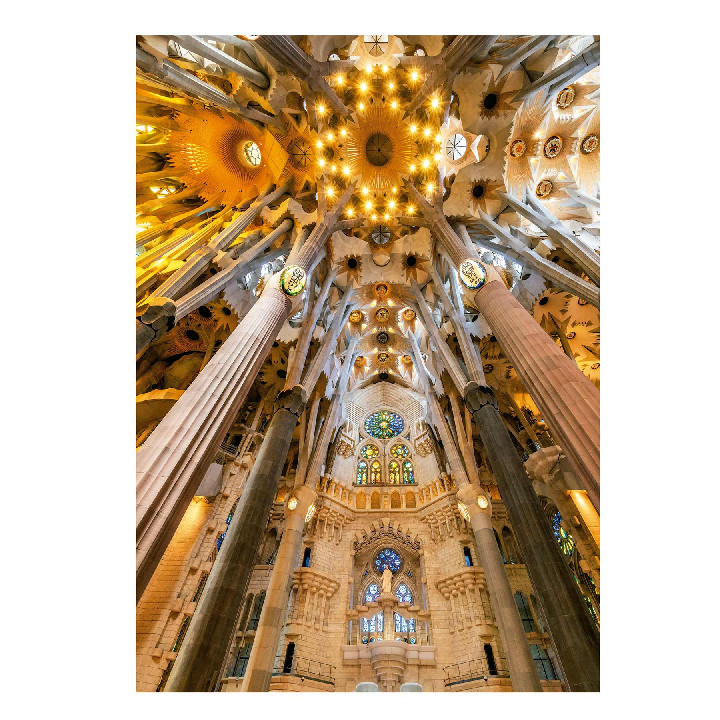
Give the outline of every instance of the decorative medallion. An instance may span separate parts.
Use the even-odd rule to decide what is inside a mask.
[[[536,189],[536,196],[539,198],[543,198],[548,196],[552,193],[554,189],[554,185],[552,181],[548,179],[543,179],[537,184]]]
[[[570,331],[572,332],[567,333],[567,339],[574,339],[576,336],[576,332],[574,331]]]
[[[377,341],[381,344],[385,344],[389,341],[389,337],[387,332],[382,331],[377,334]]]
[[[386,364],[389,360],[389,354],[385,352],[382,352],[378,354],[378,362],[381,364]]]
[[[371,414],[365,420],[364,427],[367,434],[378,439],[386,440],[395,437],[403,432],[404,428],[404,422],[401,416],[391,411],[383,410]],[[379,355],[387,355],[386,352]]]
[[[483,286],[486,281],[487,275],[483,266],[478,262],[472,258],[468,258],[461,263],[459,267],[459,276],[464,285],[471,290],[475,290]]]
[[[292,162],[295,167],[303,169],[307,168],[314,161],[314,155],[312,147],[305,138],[299,137],[289,144],[288,151]]]
[[[521,157],[525,154],[526,150],[526,145],[524,141],[520,139],[516,139],[511,143],[509,151],[510,156],[516,158]]]
[[[361,367],[365,366],[366,362],[366,358],[363,356],[359,356],[355,359],[354,363],[356,367]]]
[[[558,156],[562,150],[563,144],[562,138],[556,135],[554,135],[546,140],[543,150],[546,158],[552,159]]]
[[[287,266],[282,272],[280,276],[280,288],[285,294],[292,297],[297,295],[303,291],[306,283],[306,275],[303,269],[297,266]]]
[[[573,88],[569,86],[560,91],[557,97],[556,101],[557,107],[561,109],[565,109],[571,106],[575,98],[575,92]]]
[[[489,374],[490,373],[493,371],[494,367],[492,364],[488,363],[489,364],[485,364],[483,367],[484,372]]]
[[[374,289],[374,293],[378,298],[383,299],[388,295],[389,289],[387,284],[382,282],[375,284]]]
[[[356,324],[362,322],[363,318],[363,313],[359,310],[354,310],[350,313],[349,317],[349,321]]]
[[[448,158],[454,162],[460,160],[465,155],[467,148],[467,141],[463,134],[459,133],[455,133],[448,138],[445,145],[445,151]]]
[[[411,365],[413,361],[412,362],[412,357],[409,355],[403,355],[402,358],[402,362],[407,366]]]
[[[477,499],[477,503],[480,508],[483,509],[487,508],[489,504],[488,498],[484,495],[479,495]]]
[[[381,307],[376,310],[375,315],[376,320],[383,323],[387,321],[389,317],[389,310],[385,307]]]
[[[468,522],[472,521],[471,520],[468,510],[466,506],[466,505],[461,502],[458,502],[458,509],[463,518]]]
[[[578,305],[583,306],[587,305],[587,300],[581,298],[579,299],[578,300]]]
[[[261,154],[259,146],[253,141],[246,141],[242,147],[242,160],[251,168],[255,168],[259,166],[261,162]]]
[[[288,509],[292,511],[293,510],[297,507],[298,503],[298,501],[297,497],[293,496],[289,499],[288,504]]]
[[[595,370],[599,369],[600,365],[600,363],[598,362],[591,364],[591,369]]]
[[[366,142],[365,150],[368,161],[374,166],[381,167],[387,164],[392,157],[393,151],[393,144],[389,137],[383,133],[378,132],[371,135]]]
[[[409,454],[409,449],[406,445],[402,444],[396,444],[391,448],[390,453],[393,457],[398,458],[406,458]]]
[[[391,236],[391,232],[388,226],[383,225],[379,225],[371,230],[370,237],[372,241],[376,244],[381,246],[387,244],[390,240]]]
[[[403,315],[404,319],[408,322],[412,322],[416,317],[416,315],[415,311],[410,308],[408,308],[404,310]]]
[[[581,145],[581,151],[585,154],[589,154],[595,151],[599,146],[599,137],[594,134],[590,134],[583,139]]]

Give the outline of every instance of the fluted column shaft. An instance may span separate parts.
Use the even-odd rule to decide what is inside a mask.
[[[267,591],[251,654],[243,681],[242,691],[255,692],[268,692],[275,662],[277,648],[285,619],[293,574],[298,562],[298,558],[303,542],[303,533],[306,515],[317,493],[306,486],[301,486],[294,491],[293,495],[299,500],[294,510],[289,511]]]
[[[240,408],[291,307],[289,299],[278,289],[269,287],[218,351],[167,414],[137,454],[137,598],[141,595],[179,523],[185,510]]]
[[[500,417],[494,397],[489,388],[474,388],[467,393],[466,400],[480,432],[482,440],[490,459],[491,466],[522,552],[535,591],[542,606],[562,664],[571,691],[599,691],[599,636],[581,595],[571,575],[516,450]]]
[[[213,566],[166,686],[166,691],[211,691],[216,686],[231,644],[241,606],[254,565],[277,487],[277,481],[284,465],[294,429],[307,401],[306,393],[299,385],[281,394],[256,460],[249,475],[221,549]]]
[[[557,443],[562,447],[594,505],[599,509],[600,481],[599,419],[599,392],[515,298],[500,281],[492,281],[483,286],[475,295],[476,306],[485,318],[550,428]]]

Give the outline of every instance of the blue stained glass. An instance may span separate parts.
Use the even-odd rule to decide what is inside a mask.
[[[416,639],[415,637],[411,637],[409,641],[411,645],[412,644],[416,644]]]
[[[356,484],[367,484],[368,471],[367,467],[367,463],[365,460],[361,460],[358,464],[356,479]]]
[[[563,553],[567,555],[572,555],[574,548],[574,541],[572,537],[561,525],[562,517],[559,511],[556,511],[551,518],[552,528],[554,534],[558,542]]]
[[[383,410],[378,412],[373,413],[367,417],[364,424],[365,430],[370,436],[379,439],[389,439],[395,437],[404,431],[404,421],[400,416],[392,412]]]
[[[364,602],[373,602],[379,597],[380,593],[380,589],[377,583],[371,583],[367,588],[364,597]]]
[[[397,552],[389,548],[384,548],[376,557],[374,563],[377,571],[382,572],[386,566],[389,567],[392,572],[395,573],[400,569],[401,563],[401,559]]]
[[[396,597],[402,602],[412,602],[412,594],[410,590],[405,583],[401,583],[397,588],[395,592]]]
[[[403,483],[410,484],[414,483],[414,472],[412,462],[407,460],[403,462]]]
[[[224,539],[226,535],[226,531],[220,535],[216,542],[216,547],[217,551],[219,551],[223,543]]]

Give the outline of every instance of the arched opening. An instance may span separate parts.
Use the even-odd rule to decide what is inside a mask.
[[[366,509],[367,498],[364,492],[359,492],[356,498],[356,509]]]
[[[389,484],[400,484],[400,468],[399,463],[395,460],[391,460],[388,466],[389,478]]]
[[[241,620],[238,626],[238,632],[244,632],[248,619],[252,605],[254,596],[255,595],[251,594],[247,597]]]
[[[292,670],[293,658],[294,660],[295,642],[289,642],[286,650],[284,663],[283,666],[283,673],[290,673]]]
[[[370,467],[370,484],[380,484],[382,481],[382,470],[380,462],[377,460],[373,460]]]
[[[245,673],[250,656],[253,644],[251,640],[241,648],[239,652],[234,666],[232,670],[229,674],[230,677],[243,677]]]
[[[414,471],[412,462],[409,460],[405,460],[403,463],[402,473],[403,471],[403,482],[406,484],[414,484]]]
[[[256,598],[248,626],[248,630],[257,630],[261,613],[265,598],[266,593],[263,590]]]
[[[377,492],[373,492],[371,496],[371,509],[381,509],[381,495]]]
[[[414,492],[407,491],[405,498],[405,504],[406,508],[416,508],[416,500]]]
[[[302,565],[302,567],[310,567],[311,549],[310,547],[306,547],[304,551]]]
[[[473,566],[473,562],[471,552],[469,547],[465,546],[463,548],[463,552],[466,566],[471,567]]]
[[[484,646],[484,651],[487,661],[489,675],[497,675],[498,673],[497,667],[492,647],[490,644],[486,643]]]
[[[540,679],[557,680],[558,678],[552,663],[545,648],[539,645],[530,645],[531,655],[535,663]]]
[[[357,467],[356,480],[356,484],[367,484],[368,478],[368,468],[366,460],[360,460]]]
[[[391,495],[391,504],[390,502],[391,509],[400,509],[402,506],[401,497],[398,492],[393,492]]]
[[[525,632],[535,632],[535,625],[534,620],[527,598],[520,591],[516,591],[514,597],[515,601],[523,626]]]

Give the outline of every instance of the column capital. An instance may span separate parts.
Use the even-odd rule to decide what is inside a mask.
[[[492,505],[489,497],[477,486],[468,484],[458,490],[456,494],[457,499],[466,507],[471,519],[479,514],[490,517],[492,513]],[[485,506],[481,507],[482,502]]]
[[[532,479],[538,481],[547,483],[551,483],[554,476],[553,469],[557,464],[561,455],[561,448],[557,446],[541,448],[531,454],[524,464],[525,468]]]
[[[496,409],[499,407],[494,393],[490,387],[486,386],[481,386],[474,382],[469,382],[463,389],[463,399],[470,412],[474,414],[486,405],[490,405]]]
[[[153,297],[139,304],[136,309],[136,353],[146,347],[157,337],[170,330],[175,324],[176,306],[174,301],[165,297]]]
[[[299,417],[304,410],[307,403],[307,391],[300,385],[296,385],[290,389],[280,392],[275,403],[274,414],[281,410],[285,410]]]

